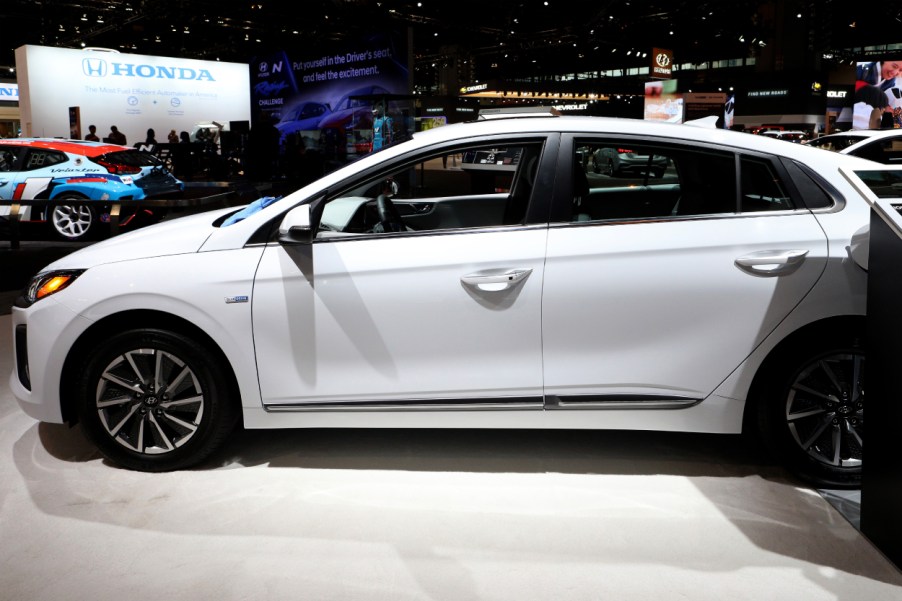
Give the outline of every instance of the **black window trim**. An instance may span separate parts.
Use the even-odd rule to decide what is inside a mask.
[[[794,212],[809,210],[789,171],[784,165],[784,161],[791,161],[803,167],[803,171],[813,173],[811,169],[796,161],[780,155],[774,155],[746,148],[740,148],[702,141],[686,141],[673,138],[604,131],[595,132],[564,132],[561,140],[557,172],[565,174],[563,184],[555,187],[553,206],[549,221],[553,224],[558,225],[579,227],[589,225],[658,221],[665,219],[679,220],[705,218],[746,217],[750,216],[761,217],[773,214],[784,214],[786,211],[758,212],[740,212],[741,204],[741,176],[740,164],[743,157],[751,157],[768,162],[786,188],[794,207]],[[684,216],[607,220],[577,223],[571,221],[570,195],[573,183],[572,181],[570,157],[574,156],[577,146],[576,141],[587,138],[607,138],[628,141],[638,145],[656,146],[665,149],[693,149],[708,150],[733,154],[735,163],[736,175],[736,211],[732,213],[715,214],[708,216]],[[832,199],[843,198],[824,178],[818,176],[814,180]]]

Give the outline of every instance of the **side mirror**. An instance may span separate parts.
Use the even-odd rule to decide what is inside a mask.
[[[279,232],[278,241],[282,244],[290,245],[307,244],[312,243],[314,235],[313,229],[311,223],[311,208],[309,204],[303,204],[289,211],[284,217],[279,227]]]

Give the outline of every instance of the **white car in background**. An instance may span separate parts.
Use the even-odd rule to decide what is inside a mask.
[[[902,129],[887,129],[885,130],[855,130],[827,135],[805,142],[810,146],[863,158],[888,165],[902,165]]]
[[[853,184],[856,169],[874,168],[868,161],[732,131],[637,120],[534,115],[530,118],[501,118],[436,128],[354,162],[283,198],[264,197],[250,205],[183,217],[88,246],[51,264],[37,274],[12,311],[15,356],[10,385],[23,410],[41,422],[78,422],[105,456],[127,468],[156,471],[186,468],[208,459],[236,428],[344,427],[624,429],[722,433],[759,432],[762,444],[802,477],[825,487],[856,486],[862,470],[863,370],[867,273],[866,236],[871,206]],[[640,156],[664,156],[672,169],[642,185],[592,172],[581,160],[600,148],[628,148]],[[448,169],[456,156],[478,156],[480,168]]]

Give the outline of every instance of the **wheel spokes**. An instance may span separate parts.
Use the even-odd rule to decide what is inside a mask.
[[[125,352],[114,359],[101,374],[98,382],[95,403],[101,423],[113,440],[132,451],[145,454],[158,454],[172,451],[186,443],[196,432],[203,416],[205,401],[204,392],[191,367],[174,354],[160,349],[139,348]]]
[[[861,383],[864,373],[864,354],[850,352],[830,355],[813,362],[800,372],[790,387],[786,402],[785,417],[790,433],[798,445],[811,457],[826,466],[844,468],[861,467],[862,441],[863,390]]]

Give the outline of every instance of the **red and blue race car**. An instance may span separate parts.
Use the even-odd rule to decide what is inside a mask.
[[[72,241],[84,239],[99,221],[109,221],[110,202],[164,197],[184,191],[184,183],[172,175],[158,157],[145,151],[109,143],[45,138],[0,139],[0,200],[72,200],[71,204],[51,203],[47,205],[33,204],[22,208],[21,221],[45,221],[58,238]],[[139,209],[121,217],[124,223],[147,210]],[[5,204],[0,207],[0,215],[8,215],[11,207]]]

